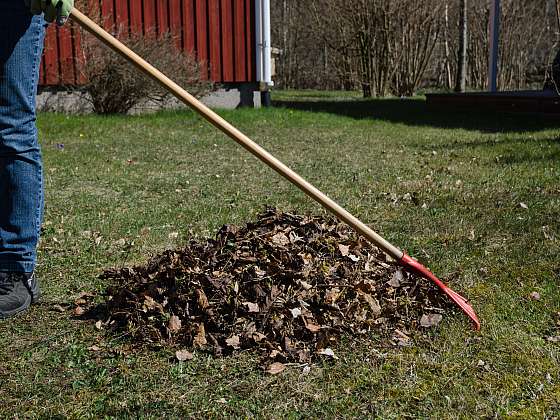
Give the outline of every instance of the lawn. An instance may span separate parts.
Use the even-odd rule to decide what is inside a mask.
[[[446,318],[434,332],[431,342],[400,349],[382,346],[376,337],[358,343],[348,336],[334,349],[341,360],[313,365],[307,374],[297,365],[274,377],[263,373],[250,351],[220,360],[199,351],[191,362],[175,363],[171,349],[130,350],[124,337],[111,337],[89,322],[73,318],[72,303],[81,292],[101,292],[109,285],[98,277],[103,269],[145,262],[151,255],[186,242],[189,238],[210,236],[224,223],[243,224],[269,205],[291,212],[323,214],[316,204],[211,126],[189,111],[163,112],[152,115],[107,117],[40,114],[38,123],[44,152],[47,205],[38,266],[44,297],[31,311],[13,320],[0,322],[0,418],[33,418],[290,417],[406,417],[463,418],[472,417],[551,418],[560,414],[560,344],[547,338],[559,336],[560,289],[560,122],[535,116],[454,113],[427,109],[423,99],[362,100],[350,95],[279,92],[273,109],[224,111],[220,114],[389,240],[424,262],[459,293],[468,296],[482,321],[482,331],[476,334],[461,313]]]

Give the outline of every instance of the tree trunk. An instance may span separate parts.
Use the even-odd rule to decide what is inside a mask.
[[[450,90],[452,86],[452,79],[450,61],[449,57],[450,53],[449,48],[449,26],[448,5],[446,1],[444,12],[444,18],[445,22],[444,29],[445,64],[444,65],[446,80],[446,87]]]
[[[555,2],[556,7],[557,29],[559,32],[560,34],[560,0],[556,0]]]
[[[468,0],[460,0],[460,19],[459,44],[457,74],[455,89],[455,92],[464,92],[466,88],[467,62],[468,29],[467,26],[468,4]]]

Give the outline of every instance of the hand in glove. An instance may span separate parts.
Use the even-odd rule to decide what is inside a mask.
[[[56,18],[56,21],[59,26],[64,24],[68,18],[74,5],[74,0],[31,0],[30,7],[32,13],[37,15],[38,14],[44,13],[44,17],[47,22],[53,22]]]

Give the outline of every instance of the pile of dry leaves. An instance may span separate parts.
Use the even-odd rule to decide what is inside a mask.
[[[399,345],[410,345],[411,335],[420,330],[436,325],[451,307],[444,296],[427,281],[402,271],[377,248],[355,234],[346,225],[322,217],[300,216],[269,209],[256,220],[241,228],[227,225],[221,228],[214,239],[190,242],[184,249],[168,251],[150,261],[146,266],[106,271],[102,276],[115,284],[107,290],[106,313],[103,320],[104,327],[128,334],[135,342],[170,345],[180,349],[205,348],[219,355],[250,348],[259,350],[267,362],[307,362],[319,355],[334,356],[331,346],[341,334],[364,335],[374,332]]]

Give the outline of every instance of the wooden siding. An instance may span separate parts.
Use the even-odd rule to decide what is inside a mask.
[[[105,20],[107,29],[116,24],[135,33],[153,33],[160,34],[169,32],[176,36],[177,46],[180,50],[194,54],[203,64],[203,72],[206,77],[216,82],[255,82],[254,4],[253,0],[90,0],[90,4],[98,7]],[[65,85],[78,85],[84,82],[80,78],[80,59],[83,55],[80,46],[80,31],[73,25],[65,25],[62,29],[50,24],[47,32],[39,82],[42,86]]]

